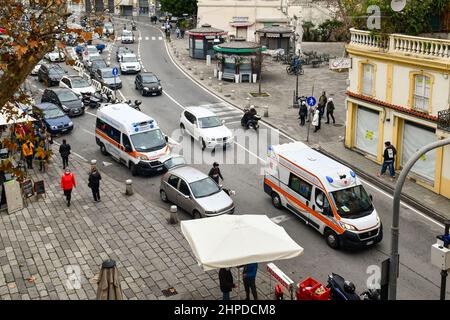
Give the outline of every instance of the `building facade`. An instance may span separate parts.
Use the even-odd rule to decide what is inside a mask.
[[[351,42],[347,46],[347,51],[352,61],[352,66],[349,71],[349,85],[347,89],[346,112],[346,125],[345,146],[350,148],[381,164],[383,160],[384,142],[389,141],[397,148],[396,170],[400,170],[403,166],[419,148],[434,141],[450,136],[446,129],[438,128],[438,122],[449,107],[450,95],[450,40],[424,38],[393,34],[386,38],[363,31],[351,29]],[[450,199],[450,146],[429,152],[421,158],[411,170],[410,177],[419,184]]]

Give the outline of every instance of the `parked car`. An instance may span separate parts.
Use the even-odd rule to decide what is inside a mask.
[[[94,61],[104,61],[103,57],[99,55],[92,55],[87,58],[83,60],[83,64],[85,68],[89,71],[90,66],[91,66]]]
[[[105,22],[103,26],[103,34],[108,35],[114,35],[114,27],[112,23],[110,22]]]
[[[225,148],[233,144],[234,138],[231,131],[223,124],[226,122],[220,120],[218,116],[211,111],[203,107],[188,107],[184,112],[183,110],[180,120],[180,128],[183,134],[188,134],[200,142],[202,146],[202,151],[206,148],[212,148],[221,147]]]
[[[62,49],[55,48],[54,51],[46,53],[43,57],[51,62],[61,62],[65,61],[65,55]]]
[[[111,89],[118,89],[122,88],[122,84],[121,80],[119,76],[114,77],[112,72],[113,68],[104,68],[100,69],[97,69],[94,75],[95,80],[99,81],[102,85],[109,87]]]
[[[139,73],[141,70],[141,66],[136,55],[132,53],[122,54],[119,65],[122,74],[129,73]]]
[[[39,63],[35,65],[35,66],[31,72],[30,75],[33,76],[37,76],[38,74],[38,72],[42,64],[44,64],[43,61],[40,61]]]
[[[60,83],[60,87],[72,89],[71,90],[78,95],[81,95],[87,93],[95,93],[95,89],[91,84],[90,80],[77,75],[73,76],[68,76],[66,75],[61,79]]]
[[[51,89],[45,89],[41,99],[42,103],[46,102],[55,104],[63,110],[67,115],[72,116],[80,115],[84,114],[85,110],[81,97],[77,96],[71,89],[65,88],[55,88]]]
[[[100,56],[100,54],[96,46],[94,45],[88,45],[84,47],[82,53],[82,59],[84,64],[85,60],[89,60],[94,56]]]
[[[73,128],[73,123],[67,115],[62,111],[60,107],[52,103],[41,103],[34,105],[32,110],[33,114],[36,118],[41,118],[45,124],[49,133],[53,135],[70,132]]]
[[[58,86],[59,82],[62,78],[67,72],[58,65],[56,64],[42,64],[38,71],[38,81],[40,82],[44,82],[48,87],[53,86]]]
[[[122,46],[118,47],[118,48],[116,52],[116,58],[117,62],[120,62],[121,56],[126,53],[134,53],[127,47]]]
[[[89,68],[89,73],[91,78],[94,78],[94,75],[97,69],[99,69],[108,68],[108,64],[103,60],[95,60],[91,65]]]
[[[141,73],[137,75],[136,74],[135,83],[135,89],[140,91],[140,92],[142,96],[149,95],[161,95],[162,93],[162,87],[160,83],[160,81],[153,73],[149,72],[145,73]]]
[[[210,177],[206,174],[194,168],[187,166],[178,166],[165,173],[161,180],[160,191],[161,200],[165,202],[171,202],[185,210],[195,218],[208,217],[224,214],[233,214],[235,209],[233,201],[227,193]]]
[[[123,30],[121,34],[121,43],[127,43],[131,44],[134,43],[135,39],[133,32],[129,30]]]

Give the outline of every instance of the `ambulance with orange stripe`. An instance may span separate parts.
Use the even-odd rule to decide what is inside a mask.
[[[322,234],[325,238],[328,245],[334,249],[341,247],[354,247],[369,246],[380,242],[383,236],[382,223],[372,203],[372,196],[367,193],[357,176],[351,169],[320,153],[301,142],[294,142],[279,145],[271,146],[268,153],[268,162],[264,174],[264,191],[271,196],[273,205],[277,208],[285,207]]]
[[[164,165],[159,161],[161,157],[166,156],[170,154],[170,149],[168,143],[168,137],[164,135],[153,118],[123,103],[104,106],[97,111],[97,115],[95,133],[96,142],[100,147],[101,152],[105,155],[110,155],[118,161],[124,164],[130,169],[133,176],[142,173],[155,173],[164,171]]]

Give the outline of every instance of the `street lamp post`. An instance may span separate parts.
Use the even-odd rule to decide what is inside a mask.
[[[394,190],[393,207],[393,214],[391,230],[391,247],[389,269],[389,287],[388,300],[396,300],[397,286],[397,280],[399,269],[399,255],[398,251],[399,241],[399,214],[401,190],[408,174],[411,169],[420,157],[429,151],[443,146],[450,145],[450,138],[445,138],[447,139],[440,140],[427,145],[418,150],[405,165],[402,170]]]

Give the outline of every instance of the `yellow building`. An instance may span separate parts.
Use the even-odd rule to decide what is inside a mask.
[[[386,38],[366,31],[351,29],[351,42],[346,46],[353,65],[349,71],[349,85],[347,89],[346,110],[346,126],[345,145],[381,165],[385,141],[389,141],[397,148],[396,170],[400,170],[416,150],[429,143],[450,136],[450,132],[446,131],[450,125],[445,123],[438,128],[438,111],[441,123],[445,122],[444,115],[450,104],[450,40],[444,40],[393,34]],[[429,152],[418,161],[410,173],[410,178],[439,194],[450,198],[450,146]]]

